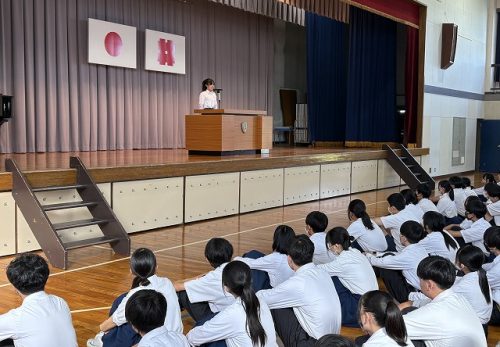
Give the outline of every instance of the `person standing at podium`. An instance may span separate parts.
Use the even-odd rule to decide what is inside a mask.
[[[199,109],[214,109],[218,106],[216,93],[214,92],[215,84],[214,79],[206,78],[202,83],[202,91],[199,96]]]

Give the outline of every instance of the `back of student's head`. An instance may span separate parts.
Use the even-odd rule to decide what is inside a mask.
[[[469,244],[463,246],[457,251],[456,258],[457,263],[461,264],[465,266],[472,272],[477,272],[479,280],[479,285],[487,303],[491,302],[490,292],[490,288],[488,282],[486,272],[482,267],[483,263],[484,265],[485,257],[483,251],[479,248],[475,246]]]
[[[312,262],[314,251],[314,245],[310,238],[303,234],[295,237],[290,246],[288,254],[294,263],[298,266],[305,265]]]
[[[328,225],[328,217],[323,213],[319,211],[314,211],[309,213],[306,217],[305,223],[310,227],[314,233],[323,232],[325,231]]]
[[[498,184],[494,183],[487,183],[484,187],[485,192],[487,193],[488,197],[500,198],[500,187]]]
[[[407,331],[401,312],[393,298],[388,293],[376,290],[365,293],[360,299],[358,305],[358,315],[360,315],[362,311],[373,314],[372,315],[378,326],[385,328],[388,336],[401,346],[406,346],[407,336]]]
[[[449,197],[453,202],[454,200],[454,193],[453,188],[448,180],[443,180],[438,182],[438,187],[443,189],[445,193],[448,193]]]
[[[452,248],[457,250],[457,245],[455,241],[452,236],[447,233],[443,231],[446,224],[444,216],[440,213],[435,211],[429,211],[423,214],[423,227],[431,232],[440,232],[444,239],[445,244],[448,249]]]
[[[370,230],[374,230],[374,227],[372,222],[369,216],[366,211],[366,206],[364,202],[362,200],[358,199],[354,199],[349,203],[348,208],[348,217],[350,212],[351,213],[357,218],[361,218],[362,222],[365,227],[366,228]]]
[[[449,178],[449,181],[453,188],[464,188],[463,181],[460,176],[453,176]]]
[[[421,224],[415,221],[410,220],[403,223],[400,228],[400,233],[412,244],[418,243],[418,242],[424,238],[425,238],[426,234]]]
[[[325,239],[326,247],[328,248],[333,245],[338,244],[342,246],[343,250],[347,250],[350,248],[351,244],[350,236],[347,230],[343,227],[335,227],[328,231],[328,232]]]
[[[410,189],[404,189],[399,192],[403,195],[406,205],[413,204],[417,204],[418,201],[417,200],[416,195],[414,191]]]
[[[288,254],[288,250],[292,241],[295,237],[295,233],[293,229],[286,225],[279,225],[275,230],[273,238],[272,250],[279,253],[284,254]]]
[[[487,183],[495,183],[495,184],[497,183],[495,178],[493,174],[489,173],[484,173],[482,177],[485,181]]]
[[[25,295],[29,295],[36,292],[43,291],[49,276],[49,268],[45,259],[38,255],[30,253],[26,253],[18,256],[10,262],[7,268],[7,277],[10,283],[21,293]]]
[[[150,249],[144,248],[137,248],[133,253],[130,260],[130,267],[132,272],[135,276],[132,284],[132,288],[135,288],[139,286],[146,286],[150,284],[148,278],[155,274],[157,265],[156,258],[154,254]]]
[[[393,193],[387,197],[387,201],[390,207],[394,207],[399,211],[405,210],[404,209],[406,205],[406,202],[402,194],[400,193]]]
[[[465,207],[468,213],[473,214],[479,219],[484,217],[486,214],[487,210],[485,205],[479,200],[469,200],[466,206]]]
[[[222,284],[233,294],[242,300],[245,310],[247,319],[246,320],[247,331],[249,332],[253,345],[255,346],[259,345],[264,347],[266,340],[266,334],[262,325],[259,319],[260,309],[260,304],[251,285],[251,270],[248,265],[240,261],[232,261],[224,267],[222,275]]]
[[[467,205],[472,201],[476,200],[481,202],[480,198],[477,196],[471,195],[467,197],[464,202],[464,206],[467,210]]]
[[[148,289],[144,289],[136,292],[128,299],[125,309],[125,316],[127,321],[141,333],[145,334],[164,325],[167,311],[167,302],[164,296],[160,293],[154,290]]]
[[[489,248],[495,248],[500,251],[500,226],[493,226],[486,229],[486,230],[483,236],[484,242],[485,245]]]
[[[421,194],[423,198],[427,198],[428,199],[431,195],[432,192],[429,186],[426,184],[425,184],[422,183],[417,186],[416,191],[417,194]]]
[[[355,344],[350,340],[340,335],[334,334],[327,334],[329,335],[325,335],[318,340],[316,342],[314,346],[315,347],[355,347]]]
[[[455,267],[449,260],[439,256],[430,256],[423,259],[419,264],[417,268],[417,275],[420,279],[425,280],[432,280],[440,288],[444,290],[451,288],[455,281],[456,275],[456,271]]]
[[[471,187],[471,180],[467,177],[461,177],[462,183],[465,189],[466,188]]]
[[[217,268],[221,265],[230,261],[233,255],[233,247],[229,241],[223,238],[211,238],[207,243],[205,247],[205,256],[213,268]]]

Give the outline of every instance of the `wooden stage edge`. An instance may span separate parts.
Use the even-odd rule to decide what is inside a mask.
[[[188,151],[184,149],[146,150],[120,150],[114,151],[80,152],[31,153],[23,154],[0,154],[0,191],[10,191],[12,187],[11,173],[5,171],[5,159],[14,158],[26,175],[33,187],[39,187],[74,184],[75,180],[75,170],[69,167],[69,157],[74,155],[80,157],[89,170],[96,183],[128,181],[222,173],[293,167],[333,163],[383,159],[387,157],[385,150],[362,148],[355,149],[321,148],[283,148],[272,148],[269,154],[221,156],[188,155]],[[414,148],[409,151],[415,156],[429,155],[429,148]]]

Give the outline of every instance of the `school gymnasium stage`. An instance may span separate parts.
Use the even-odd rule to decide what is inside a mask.
[[[210,270],[203,254],[205,244],[211,237],[226,237],[233,245],[236,256],[254,248],[270,253],[274,228],[281,223],[292,226],[297,233],[303,233],[305,215],[312,210],[321,210],[329,216],[329,227],[349,225],[345,209],[352,198],[360,198],[365,201],[372,216],[386,214],[385,196],[400,189],[401,180],[385,161],[385,151],[375,149],[287,148],[274,148],[269,155],[205,156],[188,155],[186,150],[144,150],[0,155],[0,186],[1,252],[0,265],[4,270],[16,252],[38,251],[38,245],[21,213],[17,210],[10,191],[12,187],[11,174],[5,171],[5,158],[14,158],[33,187],[74,184],[76,171],[69,168],[69,157],[75,155],[80,157],[129,234],[133,250],[139,247],[149,247],[155,251],[158,261],[158,274],[169,277],[172,281],[193,277]],[[62,297],[69,303],[80,347],[98,331],[98,326],[107,316],[110,305],[114,298],[129,289],[132,280],[127,257],[114,254],[108,245],[97,245],[69,251],[69,267],[65,270],[52,267],[47,291]],[[4,271],[0,271],[0,313],[20,305],[21,300],[7,280]],[[77,198],[73,192],[45,192],[38,198],[45,203],[66,202]],[[412,153],[426,168],[428,160],[428,149],[412,149]],[[91,228],[75,231],[65,237],[79,239],[96,231]],[[500,338],[500,329],[490,327],[489,346],[494,346]],[[352,337],[361,335],[361,329],[343,328],[341,334]],[[193,326],[190,319],[183,311],[183,318],[186,332]],[[73,212],[70,216],[54,215],[51,219],[78,218],[80,212]]]

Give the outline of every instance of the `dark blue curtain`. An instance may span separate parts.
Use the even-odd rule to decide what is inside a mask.
[[[307,58],[308,124],[311,142],[320,141],[344,141],[345,133],[346,87],[346,74],[347,70],[346,59],[346,37],[347,30],[345,24],[331,19],[307,12],[306,17],[307,39]]]
[[[346,121],[345,134],[346,144],[358,145],[362,142],[400,142],[400,125],[396,115],[396,22],[351,6],[350,11],[349,36],[349,68],[347,85]]]

